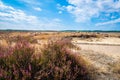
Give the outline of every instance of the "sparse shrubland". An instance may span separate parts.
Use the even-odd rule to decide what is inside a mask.
[[[94,76],[95,80],[100,80],[98,79],[105,80],[109,80],[107,79],[114,80],[119,80],[120,76],[120,59],[117,63],[117,58],[119,58],[119,54],[115,54],[113,51],[114,54],[109,53],[109,51],[113,50],[114,48],[110,50],[110,48],[106,49],[105,47],[105,51],[110,54],[104,56],[104,53],[101,57],[101,51],[103,51],[104,49],[98,47],[100,51],[98,53],[93,51],[87,50],[83,50],[82,45],[78,46],[73,45],[75,40],[76,43],[83,40],[93,42],[98,42],[104,40],[108,40],[108,42],[119,43],[118,39],[120,38],[120,33],[114,33],[84,32],[35,32],[0,32],[0,80],[94,80],[92,79]],[[118,52],[115,53],[119,53],[119,47],[116,47],[118,51]],[[97,49],[92,46],[88,45],[92,48]],[[73,44],[71,42],[72,40]]]
[[[4,47],[0,46],[0,80],[91,80],[91,75],[88,69],[87,70],[86,62],[82,57],[77,55],[70,50],[73,46],[69,40],[66,39],[64,40],[51,41],[47,43],[49,44],[43,46],[40,53],[36,54],[34,54],[35,50],[35,48],[30,46],[30,43],[27,42],[22,40],[16,43],[16,45],[11,47],[12,46]]]

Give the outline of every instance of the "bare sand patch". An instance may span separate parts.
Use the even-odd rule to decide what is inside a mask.
[[[73,41],[71,42],[76,43],[80,43],[93,44],[100,44],[113,45],[120,45],[120,38],[110,37],[106,37],[104,38],[98,38],[84,39],[77,38],[73,39]]]
[[[93,66],[96,70],[96,80],[120,80],[118,76],[117,77],[117,73],[113,73],[113,69],[111,68],[113,68],[112,64],[115,64],[119,59],[120,61],[120,39],[118,38],[102,38],[98,39],[94,39],[89,41],[87,40],[76,39],[72,41],[73,43],[74,44],[82,49],[80,50],[74,50],[79,53],[89,61]]]

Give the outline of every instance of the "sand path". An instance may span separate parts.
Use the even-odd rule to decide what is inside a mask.
[[[120,80],[116,74],[114,74],[112,70],[112,66],[111,65],[116,62],[120,59],[120,45],[117,45],[117,43],[113,44],[115,43],[109,41],[105,42],[105,40],[103,43],[103,41],[96,44],[95,42],[86,42],[76,41],[78,42],[74,42],[72,43],[81,48],[81,50],[74,50],[79,53],[89,61],[90,61],[92,65],[96,68],[97,72],[96,75],[96,77],[97,75],[96,80]]]

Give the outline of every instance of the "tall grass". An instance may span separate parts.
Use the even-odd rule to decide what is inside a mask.
[[[41,53],[37,54],[38,55],[34,54],[35,50],[33,47],[31,47],[29,43],[25,41],[21,41],[17,43],[14,47],[10,47],[6,48],[4,47],[0,47],[0,80],[90,80],[90,75],[88,70],[85,65],[86,64],[84,59],[82,57],[76,56],[76,54],[72,52],[69,48],[70,48],[73,46],[70,42],[70,41],[66,39],[67,40],[63,40],[53,41],[49,42],[46,46],[45,44],[43,49],[41,49]]]

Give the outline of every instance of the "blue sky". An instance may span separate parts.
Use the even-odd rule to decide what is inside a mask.
[[[24,30],[22,29],[29,30],[120,30],[120,0],[0,0],[0,29],[19,29]]]

